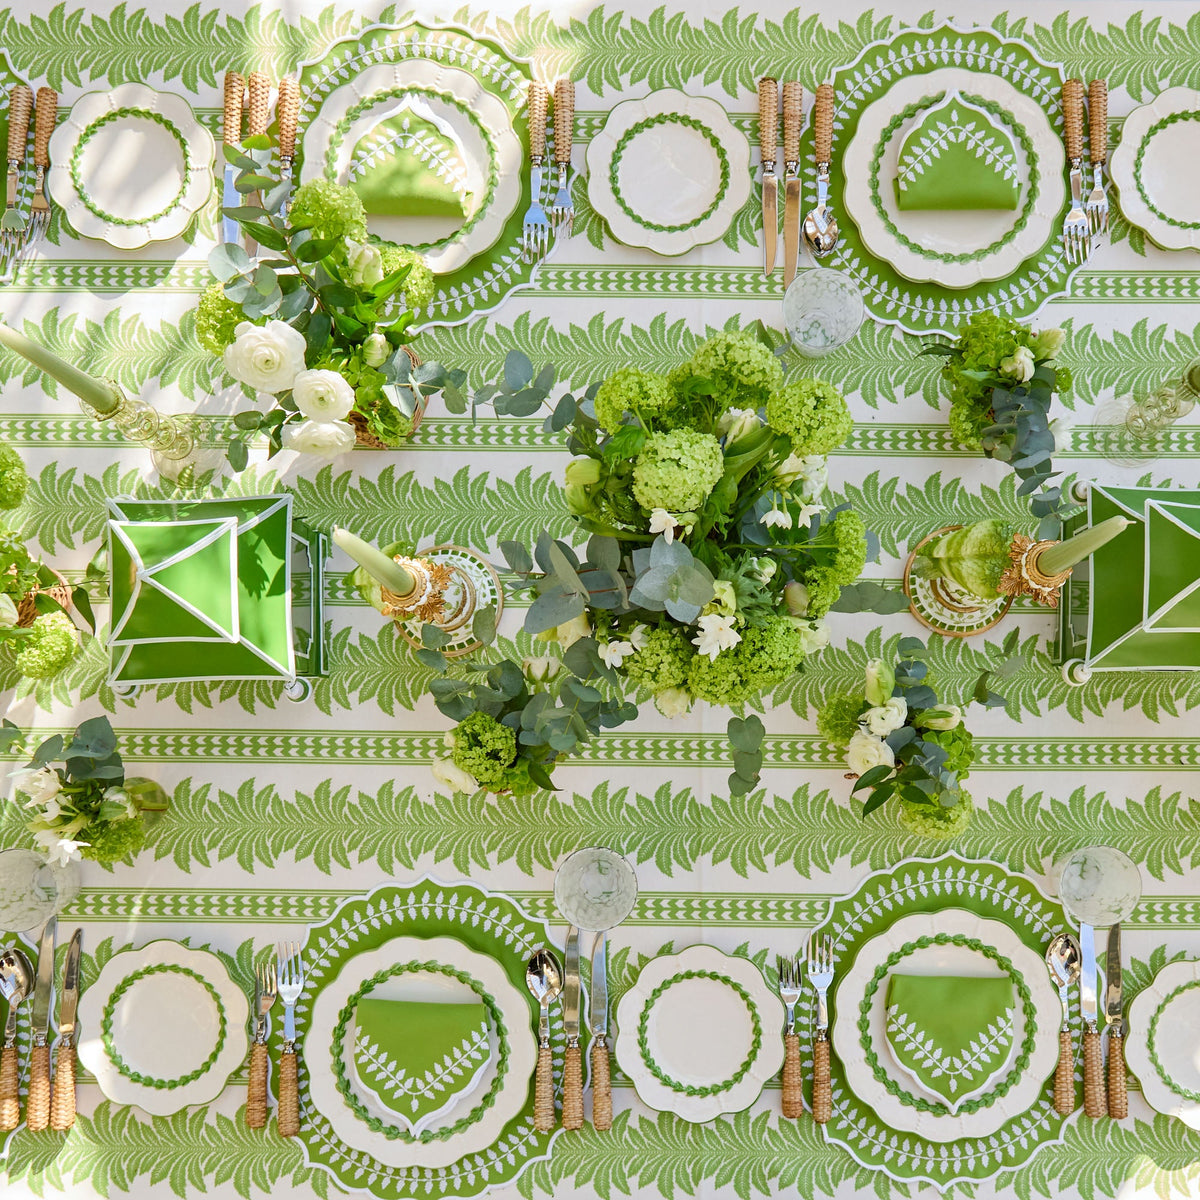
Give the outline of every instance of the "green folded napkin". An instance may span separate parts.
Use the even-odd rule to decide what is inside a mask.
[[[466,186],[467,170],[462,149],[452,137],[432,122],[407,111],[383,120],[357,142],[352,153],[349,183],[359,196],[368,214],[387,216],[409,216],[466,217],[472,198]]]
[[[483,1002],[458,1004],[362,999],[355,1011],[354,1060],[360,1083],[407,1126],[416,1130],[475,1088],[491,1057],[488,1012]]]
[[[963,1100],[986,1089],[987,1084],[1005,1071],[1013,1048],[1016,1003],[1013,982],[1010,978],[895,975],[890,975],[886,999],[886,1035],[894,1061],[924,1089],[940,1098],[954,1111]]]
[[[1012,210],[1017,207],[1020,192],[1015,146],[1007,130],[998,125],[991,114],[953,94],[916,118],[904,136],[899,149],[895,187],[898,206],[902,210],[970,210],[989,209]]]

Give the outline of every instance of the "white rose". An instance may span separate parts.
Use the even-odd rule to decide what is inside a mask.
[[[284,448],[325,458],[333,458],[352,449],[356,442],[356,435],[353,427],[346,422],[305,420],[301,422],[284,425],[282,433],[282,443]]]
[[[435,759],[431,764],[431,771],[437,781],[449,787],[452,792],[460,792],[472,794],[478,791],[479,785],[473,776],[449,759]]]
[[[941,705],[930,712],[944,712],[944,716],[933,716],[923,715],[918,718],[916,722],[919,726],[936,731],[947,731],[955,728],[962,722],[962,711],[958,705]]]
[[[522,664],[523,672],[531,682],[545,682],[551,680],[558,674],[561,667],[561,662],[558,658],[551,656],[524,657]]]
[[[112,786],[105,789],[102,795],[103,802],[122,804],[125,808],[127,817],[132,818],[139,816],[139,810],[133,799],[123,787]]]
[[[770,582],[777,572],[777,564],[774,559],[767,557],[756,557],[751,560],[750,567],[758,581],[765,586]]]
[[[1064,331],[1060,328],[1053,328],[1039,332],[1034,336],[1032,350],[1037,359],[1044,361],[1056,358],[1064,345],[1066,336]]]
[[[830,635],[828,627],[823,623],[813,625],[796,620],[796,626],[801,636],[801,647],[804,654],[809,655],[817,652],[827,647],[830,641]]]
[[[224,350],[224,367],[234,379],[262,392],[278,394],[291,388],[298,373],[304,370],[305,339],[301,333],[283,321],[273,320],[261,327],[243,321],[235,328],[235,342]]]
[[[1035,368],[1035,361],[1032,351],[1026,347],[1018,347],[1012,356],[1001,360],[999,367],[1000,373],[1014,378],[1017,383],[1026,383],[1032,378]]]
[[[884,705],[871,708],[860,718],[870,733],[880,737],[884,737],[904,725],[908,714],[907,701],[902,697],[891,697]]]
[[[381,366],[386,360],[390,353],[390,344],[382,333],[376,332],[369,335],[362,344],[362,356],[364,364],[373,368]]]
[[[677,687],[663,690],[655,694],[654,701],[659,712],[664,716],[670,718],[677,718],[687,714],[692,704],[692,696],[686,689]]]
[[[757,412],[751,409],[741,409],[733,408],[724,413],[718,422],[717,435],[725,437],[727,445],[737,441],[741,437],[758,429],[761,424]]]
[[[852,736],[847,751],[847,766],[854,775],[860,775],[877,766],[884,765],[895,768],[895,758],[891,747],[885,742],[860,729]]]
[[[17,790],[28,796],[34,805],[42,805],[60,794],[62,788],[62,784],[57,772],[50,768],[45,766],[38,768],[23,768],[10,774],[10,778],[14,779]]]
[[[322,369],[318,370],[304,370],[297,375],[293,385],[293,397],[302,416],[319,422],[338,421],[347,416],[354,404],[355,391],[337,371]]]
[[[381,254],[374,246],[346,241],[347,261],[347,278],[352,285],[360,287],[370,287],[380,282],[383,278],[383,266]]]
[[[867,662],[865,672],[865,699],[873,706],[882,706],[890,699],[895,685],[894,669],[879,659],[872,659]]]
[[[1064,417],[1057,417],[1049,422],[1049,429],[1054,439],[1054,453],[1059,454],[1068,451],[1071,447],[1073,435],[1074,422]]]
[[[0,627],[12,627],[17,624],[19,617],[17,607],[7,594],[0,593]]]
[[[589,636],[592,632],[587,614],[583,613],[569,621],[561,624],[556,629],[556,639],[565,651],[568,648],[581,638]]]

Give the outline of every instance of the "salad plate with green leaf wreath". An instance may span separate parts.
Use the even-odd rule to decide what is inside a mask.
[[[1169,963],[1161,969],[1149,985],[1134,998],[1129,1010],[1129,1033],[1124,1041],[1127,1064],[1139,1079],[1146,1102],[1158,1112],[1178,1118],[1193,1129],[1200,1129],[1200,961],[1180,960]]]

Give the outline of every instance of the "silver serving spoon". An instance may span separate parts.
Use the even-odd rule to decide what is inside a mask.
[[[7,1075],[15,1081],[18,1073],[16,1059],[17,1008],[29,995],[33,987],[34,975],[30,960],[19,948],[12,947],[0,954],[0,993],[9,1005],[4,1034],[4,1045],[0,1053],[0,1075]],[[14,1084],[13,1094],[0,1096],[0,1131],[14,1130],[19,1122],[18,1098]],[[12,1062],[12,1068],[7,1070],[10,1058]]]
[[[526,985],[540,1007],[539,1026],[539,1050],[535,1079],[535,1131],[548,1134],[554,1127],[553,1079],[549,1032],[549,1005],[561,994],[563,979],[560,963],[550,949],[542,948],[535,952],[528,961],[526,972]]]
[[[829,171],[832,147],[834,92],[832,85],[825,83],[819,86],[815,95],[814,122],[814,151],[818,174],[817,181],[818,194],[816,206],[806,215],[803,225],[804,237],[814,257],[820,259],[831,253],[838,243],[839,229],[835,216],[828,205]]]
[[[1071,933],[1059,933],[1048,945],[1045,957],[1050,974],[1057,987],[1063,1010],[1063,1022],[1060,1028],[1060,1055],[1055,1077],[1055,1108],[1062,1116],[1074,1111],[1074,1058],[1070,1043],[1070,1013],[1069,988],[1079,980],[1082,968],[1082,955],[1079,943]]]

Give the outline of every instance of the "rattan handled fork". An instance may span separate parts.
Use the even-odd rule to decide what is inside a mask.
[[[561,78],[555,83],[554,102],[554,125],[555,137],[554,158],[557,168],[558,189],[549,214],[555,228],[565,228],[569,236],[573,226],[574,208],[568,185],[568,178],[572,157],[575,92],[574,82],[568,78]]]
[[[1092,168],[1092,189],[1087,199],[1085,209],[1093,236],[1108,230],[1109,206],[1104,185],[1104,170],[1107,154],[1108,117],[1107,112],[1108,102],[1107,81],[1102,79],[1094,79],[1089,83],[1088,102],[1089,134],[1089,161]]]
[[[299,946],[295,943],[288,943],[286,948],[280,944],[278,960],[278,993],[284,1004],[284,1043],[279,1066],[278,1128],[282,1137],[296,1136],[299,1130],[298,1083],[298,1066],[295,1046],[296,1036],[294,1010],[305,984],[305,974]]]
[[[814,1121],[819,1124],[827,1123],[831,1119],[832,1105],[831,1072],[827,991],[834,978],[832,943],[831,937],[816,938],[811,935],[808,942],[807,964],[808,981],[816,993],[817,1005],[813,1051],[814,1058],[812,1111]]]
[[[528,98],[531,202],[523,218],[523,251],[527,262],[535,262],[544,257],[549,248],[550,224],[541,202],[543,183],[543,165],[546,147],[546,122],[549,95],[546,86],[538,80],[531,80],[528,90]]]
[[[1063,225],[1063,241],[1065,258],[1072,263],[1084,262],[1090,254],[1090,229],[1082,198],[1083,116],[1083,87],[1079,79],[1067,79],[1062,86],[1062,103],[1064,118],[1064,135],[1069,167],[1069,176],[1071,191],[1071,205]]]
[[[265,1127],[267,1118],[268,1065],[267,1030],[268,1014],[278,993],[276,966],[273,962],[259,965],[256,974],[256,1015],[254,1040],[252,1044],[245,1121],[247,1127],[254,1129]]]
[[[801,966],[798,958],[779,956],[778,960],[779,994],[786,1007],[785,1056],[782,1074],[782,1115],[789,1119],[799,1118],[803,1112],[802,1076],[800,1057],[799,1038],[795,1031],[795,1006],[801,995]]]

